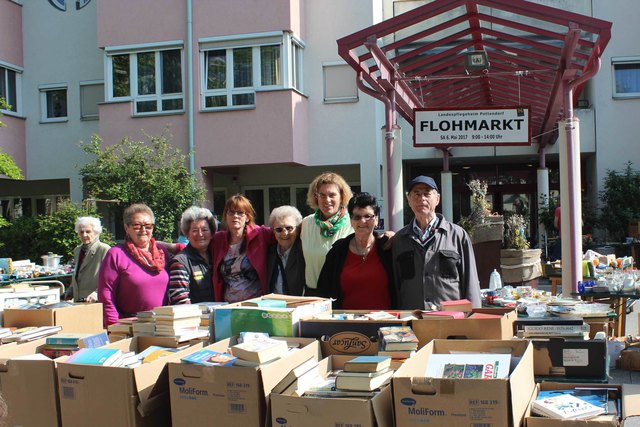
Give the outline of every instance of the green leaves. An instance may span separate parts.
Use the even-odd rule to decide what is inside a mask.
[[[604,189],[600,194],[599,198],[603,205],[599,219],[600,224],[604,227],[613,241],[621,241],[627,234],[628,225],[630,221],[640,219],[640,204],[634,202],[640,199],[640,172],[632,168],[632,162],[627,162],[625,168],[621,171],[607,170],[604,182]]]
[[[154,237],[161,240],[170,240],[178,236],[178,222],[183,210],[192,205],[202,203],[205,194],[204,187],[193,179],[187,168],[187,156],[181,153],[179,149],[172,147],[164,135],[158,136],[147,135],[149,142],[136,141],[126,138],[116,144],[109,146],[103,146],[101,139],[95,135],[89,143],[81,144],[84,151],[95,158],[79,170],[84,180],[84,188],[90,198],[119,201],[109,206],[119,218],[125,208],[133,203],[144,203],[151,207],[156,217],[156,226],[154,230]]]

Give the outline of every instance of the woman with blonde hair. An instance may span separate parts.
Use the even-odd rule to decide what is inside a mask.
[[[219,231],[214,235],[212,247],[212,261],[214,295],[215,301],[224,301],[232,303],[260,296],[268,292],[267,262],[266,258],[268,246],[276,242],[270,228],[256,225],[254,221],[255,211],[249,200],[241,194],[237,194],[227,199],[223,212],[223,224],[227,230]]]
[[[325,256],[331,248],[334,242],[349,235],[354,232],[346,207],[352,196],[352,192],[349,186],[341,176],[333,172],[324,172],[315,178],[310,184],[307,195],[307,203],[315,212],[302,220],[301,239],[305,262],[305,279],[307,287],[307,294],[315,294],[319,275],[325,261]]]

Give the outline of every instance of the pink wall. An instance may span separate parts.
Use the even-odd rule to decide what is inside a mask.
[[[26,173],[27,175],[25,133],[25,119],[5,115],[0,117],[0,121],[4,122],[8,126],[0,128],[0,150],[10,155],[26,177]]]
[[[98,12],[98,47],[147,43],[174,40],[186,40],[186,1],[166,0],[110,0],[97,2]]]
[[[300,34],[300,0],[217,0],[202,2],[194,1],[194,35],[195,39],[214,36],[282,30],[293,30],[295,34]]]
[[[23,65],[23,57],[22,50],[23,46],[22,33],[22,7],[16,3],[6,0],[0,0],[0,60],[22,67]]]
[[[195,121],[195,137],[196,163],[198,167],[279,163],[307,163],[306,137],[307,127],[306,119],[300,119],[299,116],[307,117],[307,100],[293,91],[276,91],[256,93],[256,108],[249,110],[239,110],[199,113]]]
[[[100,117],[99,134],[105,145],[111,145],[117,143],[126,136],[136,140],[149,141],[144,133],[154,136],[159,136],[164,134],[171,137],[169,139],[175,147],[180,149],[185,155],[188,153],[187,142],[187,126],[186,115],[164,115],[141,118],[131,118],[131,103],[127,102],[122,103],[104,104],[100,105],[99,110]],[[165,130],[168,126],[168,135]]]

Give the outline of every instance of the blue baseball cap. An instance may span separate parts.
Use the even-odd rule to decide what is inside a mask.
[[[427,176],[421,175],[414,178],[409,182],[407,192],[410,192],[415,185],[420,184],[424,184],[428,186],[437,191],[438,191],[438,187],[436,183],[433,178]]]

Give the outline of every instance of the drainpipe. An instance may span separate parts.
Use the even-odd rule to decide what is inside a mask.
[[[193,55],[192,51],[193,47],[193,19],[192,0],[187,0],[187,59],[186,63],[187,79],[187,97],[188,102],[186,102],[188,126],[188,139],[189,161],[189,170],[195,185],[195,164],[194,141],[194,118],[193,95]]]
[[[569,203],[568,208],[563,208],[562,219],[562,233],[563,249],[569,249],[569,263],[563,263],[563,295],[568,295],[572,292],[577,292],[577,282],[582,279],[582,260],[581,237],[576,234],[582,230],[581,215],[575,215],[581,211],[581,185],[579,181],[580,177],[575,174],[580,172],[580,154],[575,152],[575,144],[580,142],[575,140],[574,126],[573,93],[574,88],[585,82],[597,74],[601,65],[601,61],[598,57],[592,64],[579,78],[569,81],[563,87],[566,142],[567,168],[567,187],[569,194],[561,194],[561,198]],[[565,244],[567,240],[569,244]]]
[[[384,95],[370,88],[364,83],[362,72],[359,72],[356,80],[358,88],[370,96],[383,102],[385,107],[385,128],[386,162],[387,193],[385,196],[387,208],[388,224],[385,228],[389,230],[398,230],[402,227],[401,216],[395,210],[396,200],[402,201],[401,196],[402,191],[401,184],[401,158],[398,166],[394,160],[394,147],[395,143],[394,130],[398,129],[395,123],[396,119],[395,100],[395,92],[391,90],[388,95]],[[399,197],[396,193],[400,193]]]

